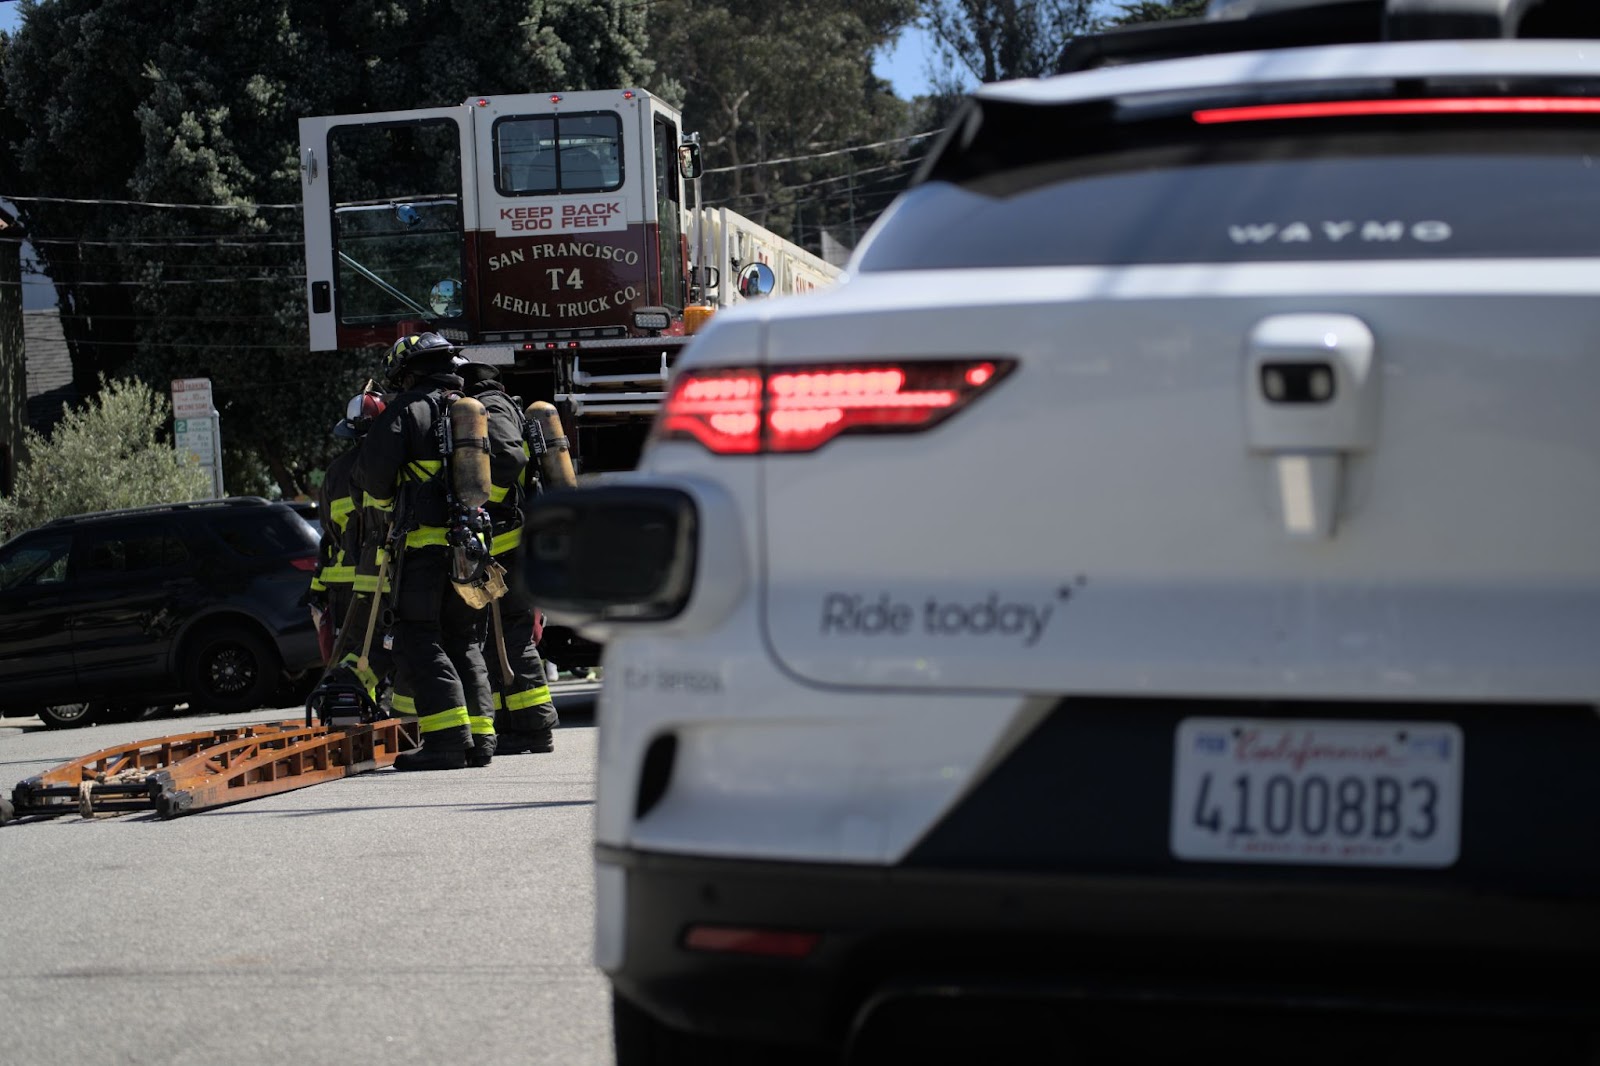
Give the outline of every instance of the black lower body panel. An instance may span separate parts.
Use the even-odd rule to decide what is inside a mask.
[[[1150,1061],[1152,1040],[1234,1059],[1307,1062],[1358,1046],[1368,1058],[1427,1048],[1426,1061],[1477,1061],[1490,1049],[1518,1046],[1521,1061],[1591,1061],[1600,1007],[1600,718],[1590,706],[1093,698],[1062,700],[982,775],[892,868],[676,857],[600,848],[598,860],[627,870],[626,961],[613,976],[619,991],[669,1025],[730,1037],[787,1038],[839,1048],[920,1047],[924,1062],[974,1034],[1033,1028],[1065,1058],[1078,1053],[1094,1061]],[[1449,736],[1460,784],[1450,809],[1459,834],[1448,862],[1403,865],[1185,860],[1174,853],[1175,818],[1195,816],[1174,801],[1175,745],[1186,720],[1246,724],[1230,735],[1313,735],[1312,723],[1380,723],[1374,736]],[[810,953],[785,958],[692,949],[684,937],[696,924],[818,935]]]
[[[1236,883],[876,868],[684,858],[601,847],[598,860],[627,870],[626,961],[612,976],[619,992],[674,1027],[728,1038],[783,1040],[839,1050],[853,1045],[863,1061],[920,1046],[921,1061],[940,1061],[970,1040],[1021,1039],[1097,1061],[1152,1061],[1154,1045],[1225,1050],[1235,1061],[1310,1062],[1342,1041],[1368,1040],[1368,1057],[1384,1057],[1384,1047],[1482,1050],[1513,1041],[1543,1062],[1587,1062],[1600,1014],[1600,908],[1592,900],[1523,898],[1458,891],[1262,882]],[[819,933],[818,946],[804,959],[689,950],[685,934],[696,925]],[[1282,1039],[1291,1032],[1300,1042],[1287,1057]]]

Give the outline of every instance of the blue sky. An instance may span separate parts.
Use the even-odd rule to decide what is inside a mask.
[[[930,92],[929,70],[932,56],[932,39],[923,31],[913,26],[904,30],[892,46],[879,55],[874,67],[875,74],[891,81],[897,96],[907,100]]]

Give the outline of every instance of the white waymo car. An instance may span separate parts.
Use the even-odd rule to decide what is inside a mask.
[[[1600,47],[1590,4],[1392,0],[1385,3],[1219,5],[1216,18],[1078,41],[1057,78],[984,86],[959,113],[917,180],[856,250],[844,285],[720,315],[683,355],[640,471],[535,505],[525,550],[540,603],[606,642],[597,821],[598,963],[613,977],[620,1061],[761,1061],[984,1054],[994,1061],[1148,1061],[1176,1041],[1188,1061],[1391,1061],[1594,1061],[1600,922]]]

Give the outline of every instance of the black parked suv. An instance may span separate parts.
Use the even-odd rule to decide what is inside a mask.
[[[223,713],[247,711],[267,704],[281,684],[320,666],[316,634],[301,600],[317,560],[318,534],[287,504],[250,496],[61,517],[0,545],[0,712],[38,714],[49,727],[82,726],[129,716],[146,707],[188,701],[194,709]]]

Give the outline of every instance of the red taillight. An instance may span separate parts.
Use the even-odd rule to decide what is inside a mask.
[[[665,439],[695,439],[716,454],[751,454],[758,450],[761,436],[762,376],[755,369],[707,370],[685,372],[677,379],[661,411],[659,431]]]
[[[1473,97],[1469,98],[1381,99],[1310,102],[1247,106],[1198,110],[1193,113],[1194,120],[1201,124],[1212,124],[1316,118],[1403,115],[1482,114],[1581,114],[1600,113],[1600,99],[1590,98],[1528,97]]]
[[[693,925],[685,933],[683,946],[690,950],[708,952],[742,954],[797,959],[807,957],[822,939],[819,933],[799,931],[707,925]]]
[[[775,367],[765,372],[752,368],[713,368],[684,371],[674,383],[658,421],[657,434],[663,439],[694,439],[717,454],[810,452],[840,434],[855,432],[914,432],[932,427],[1000,379],[1013,366],[1008,360],[974,360]]]
[[[317,556],[312,555],[310,556],[296,557],[289,560],[291,566],[298,570],[309,572],[315,571],[317,567]]]

